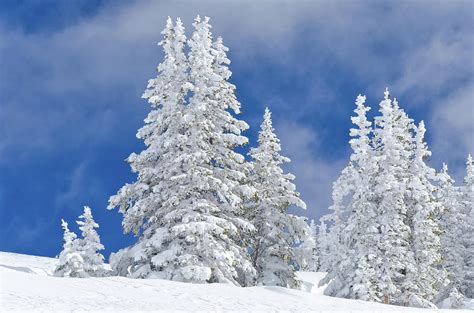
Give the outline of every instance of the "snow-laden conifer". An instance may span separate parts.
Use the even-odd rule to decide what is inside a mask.
[[[413,136],[410,130],[415,127],[403,110],[399,108],[398,103],[390,99],[388,90],[386,90],[384,99],[380,104],[380,111],[381,115],[375,118],[376,127],[374,131],[375,138],[377,170],[374,177],[374,195],[373,200],[376,204],[377,224],[379,239],[375,244],[378,258],[375,274],[377,285],[377,294],[386,303],[403,304],[402,293],[402,286],[406,281],[408,274],[416,270],[413,252],[411,248],[412,239],[410,226],[408,222],[409,214],[409,208],[405,200],[407,189],[406,183],[409,173],[409,167],[413,146]]]
[[[367,113],[371,108],[365,105],[366,97],[359,94],[356,100],[355,116],[350,118],[355,127],[349,130],[352,138],[349,142],[353,151],[350,157],[350,165],[348,169],[352,175],[349,181],[352,190],[348,202],[349,216],[345,218],[347,221],[341,237],[347,255],[342,257],[338,263],[344,285],[342,293],[347,293],[345,297],[376,301],[380,301],[379,289],[376,284],[376,270],[380,260],[380,255],[373,243],[380,239],[378,230],[377,209],[374,199],[374,180],[375,174],[378,170],[377,163],[374,158],[375,152],[371,144],[372,124],[367,118]],[[340,289],[337,296],[342,296]]]
[[[465,297],[462,293],[459,292],[457,288],[453,288],[449,294],[449,300],[451,308],[460,308],[464,307]]]
[[[377,263],[381,260],[374,244],[379,238],[378,224],[376,210],[373,200],[374,175],[376,171],[374,158],[374,152],[371,143],[371,124],[365,114],[371,109],[365,105],[365,96],[359,95],[356,100],[355,116],[350,119],[356,127],[350,130],[352,152],[349,164],[344,170],[334,186],[333,195],[334,203],[332,207],[340,210],[338,219],[331,217],[333,224],[328,235],[331,240],[330,249],[338,252],[333,254],[332,265],[328,265],[328,274],[321,283],[330,283],[325,292],[326,294],[341,297],[380,301],[381,296],[376,285],[376,273]]]
[[[443,163],[442,170],[436,175],[437,187],[436,197],[441,207],[438,213],[438,219],[440,223],[441,233],[440,238],[441,242],[443,262],[443,267],[447,272],[449,284],[438,296],[439,301],[452,296],[454,300],[458,299],[460,294],[459,292],[462,280],[464,276],[462,263],[463,264],[464,247],[460,239],[463,234],[463,226],[466,219],[464,213],[461,208],[459,200],[459,192],[458,188],[454,186],[454,181],[449,174],[447,165]]]
[[[331,242],[330,234],[328,234],[327,225],[324,221],[320,221],[320,223],[317,227],[316,248],[318,255],[318,272],[327,272],[331,267],[333,261],[334,263],[334,258],[332,257]]]
[[[320,221],[318,242],[320,253],[320,270],[330,272],[332,268],[336,266],[337,262],[347,254],[346,248],[342,241],[342,236],[350,211],[348,207],[347,199],[353,191],[353,177],[354,171],[353,164],[349,163],[342,171],[337,180],[333,183],[332,192],[332,204],[329,208],[330,213],[321,217]],[[327,284],[331,279],[331,275],[328,275],[320,281],[320,285]]]
[[[351,118],[352,122],[358,127],[350,130],[350,136],[353,137],[350,141],[351,147],[353,151],[350,158],[349,164],[344,168],[336,181],[333,185],[332,194],[333,204],[329,207],[330,213],[321,218],[320,232],[321,240],[325,247],[321,249],[321,263],[322,269],[330,273],[320,283],[325,284],[334,279],[333,275],[340,274],[345,271],[337,267],[344,265],[339,262],[347,258],[348,252],[347,240],[351,238],[347,233],[348,219],[350,218],[353,211],[351,199],[358,196],[354,194],[358,191],[358,195],[366,196],[363,187],[370,191],[367,187],[368,181],[362,182],[359,180],[363,179],[368,180],[369,160],[372,155],[370,143],[371,123],[367,120],[366,113],[371,109],[365,105],[366,96],[359,95],[356,100],[355,116]],[[364,199],[359,199],[359,203],[363,203]],[[333,293],[328,290],[328,295]],[[356,224],[354,220],[353,226]]]
[[[462,227],[462,234],[459,240],[463,246],[462,269],[463,277],[460,282],[460,292],[469,298],[474,298],[474,161],[470,154],[466,163],[466,174],[464,178],[464,183],[460,189],[460,204],[465,220],[460,226]]]
[[[83,214],[79,216],[80,219],[77,223],[82,233],[82,238],[78,240],[79,247],[83,262],[83,268],[85,276],[103,276],[106,272],[104,268],[104,256],[99,251],[103,250],[104,246],[100,243],[100,238],[96,230],[100,226],[94,221],[90,207],[86,206],[85,205]]]
[[[221,39],[213,43],[208,17],[203,20],[197,17],[194,24],[195,30],[189,42],[190,52],[187,61],[183,53],[184,36],[179,21],[176,27],[167,26],[162,44],[165,48],[165,60],[183,60],[159,68],[158,80],[166,80],[160,85],[169,86],[164,90],[157,88],[148,94],[156,95],[150,101],[161,101],[153,115],[156,120],[170,120],[165,128],[150,132],[145,139],[147,150],[131,160],[132,169],[140,174],[136,183],[111,199],[111,207],[119,205],[122,212],[133,211],[133,223],[127,223],[124,229],[143,233],[136,245],[115,255],[113,261],[118,271],[125,274],[129,269],[132,277],[157,277],[180,281],[203,282],[230,282],[243,285],[253,283],[254,271],[242,241],[252,229],[252,224],[239,217],[243,194],[246,189],[241,187],[245,177],[245,165],[243,156],[234,151],[235,146],[246,144],[248,139],[240,134],[247,128],[247,124],[234,118],[228,109],[238,114],[240,106],[233,92],[235,87],[228,82],[230,72],[227,67],[228,62]],[[183,105],[188,98],[185,93],[190,89],[189,102]],[[128,194],[130,187],[134,192]],[[170,110],[163,110],[168,105]]]
[[[310,271],[314,272],[319,270],[319,254],[317,242],[317,226],[312,218],[309,225],[309,230],[302,243],[298,246],[296,251],[297,255],[297,263],[300,271]]]
[[[380,104],[381,115],[375,118],[376,126],[371,139],[370,123],[364,114],[369,110],[364,105],[365,98],[358,96],[356,114],[351,120],[359,127],[351,130],[351,144],[353,151],[350,162],[334,186],[333,195],[334,203],[332,207],[334,211],[329,217],[331,228],[329,234],[331,239],[334,261],[327,276],[321,283],[331,282],[325,292],[330,295],[406,305],[430,305],[426,300],[432,300],[443,284],[445,275],[439,264],[441,259],[440,252],[439,231],[435,216],[439,206],[434,198],[434,187],[432,183],[435,172],[426,165],[425,160],[429,153],[423,140],[424,126],[421,122],[415,139],[413,122],[399,106],[396,100],[391,100],[387,89],[384,99]],[[337,250],[344,252],[336,254]]]
[[[371,136],[370,124],[367,120],[365,114],[368,109],[364,105],[365,98],[358,96],[356,114],[351,120],[358,126],[351,130],[351,146],[353,150],[349,164],[334,185],[332,213],[322,219],[329,221],[330,230],[328,235],[332,260],[327,276],[320,283],[330,283],[324,292],[329,295],[404,305],[432,307],[431,302],[446,283],[446,274],[441,265],[441,254],[440,229],[437,217],[442,207],[436,196],[435,173],[425,162],[430,153],[424,141],[425,128],[422,121],[417,128],[395,99],[391,99],[387,89],[380,105],[380,116],[375,117],[375,127]]]
[[[425,128],[424,122],[422,120],[416,130],[412,160],[409,167],[409,175],[407,183],[407,193],[405,199],[408,209],[408,223],[411,227],[412,249],[414,256],[415,268],[407,271],[406,279],[402,286],[404,295],[402,300],[405,305],[418,306],[425,306],[425,300],[433,301],[440,291],[447,283],[446,272],[441,265],[442,258],[440,236],[440,228],[438,218],[441,208],[441,204],[435,197],[436,188],[433,183],[436,177],[435,171],[427,165],[426,161],[431,154],[424,140]]]
[[[54,276],[67,277],[84,277],[84,261],[81,255],[80,250],[79,241],[76,234],[70,231],[68,227],[68,223],[61,218],[62,225],[61,223],[64,232],[63,239],[63,249],[59,256],[58,264],[54,271]]]
[[[258,139],[258,146],[250,150],[249,154],[253,160],[253,169],[249,181],[257,191],[252,212],[250,218],[257,230],[252,246],[252,260],[258,274],[258,284],[273,285],[294,288],[299,287],[300,282],[297,278],[291,261],[297,257],[294,246],[309,236],[310,230],[303,218],[288,213],[288,208],[292,205],[305,209],[306,205],[300,198],[293,181],[295,177],[289,173],[284,173],[281,167],[285,162],[290,162],[290,159],[280,154],[281,149],[280,142],[273,129],[270,111],[266,107]]]

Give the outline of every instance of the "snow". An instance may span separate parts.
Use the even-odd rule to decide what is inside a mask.
[[[304,311],[331,312],[430,312],[435,310],[406,308],[362,301],[329,297],[323,295],[323,287],[317,287],[319,280],[326,274],[314,272],[301,272],[297,274],[303,282],[304,290],[300,291],[278,287],[238,287],[231,284],[194,284],[155,279],[133,279],[121,277],[91,278],[68,278],[51,276],[58,260],[51,258],[0,252],[0,312],[14,311],[29,312],[71,312],[92,311],[97,312],[138,311],[207,311],[220,312],[224,311],[245,312],[300,312]],[[474,303],[472,299],[469,306],[474,310]],[[455,312],[470,312],[467,310],[456,310]],[[453,311],[444,309],[440,312]]]

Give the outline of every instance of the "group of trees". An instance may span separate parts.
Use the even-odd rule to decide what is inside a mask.
[[[95,229],[100,226],[94,220],[90,208],[85,205],[83,214],[78,217],[83,220],[76,221],[82,234],[82,238],[78,238],[77,235],[69,230],[67,221],[62,220],[62,226],[64,231],[63,242],[63,249],[59,256],[58,264],[54,271],[54,276],[73,277],[87,277],[104,276],[107,272],[104,267],[104,257],[99,251],[105,248],[100,242],[100,238]]]
[[[157,68],[158,76],[150,80],[143,96],[151,104],[151,110],[137,136],[147,147],[138,154],[132,153],[127,160],[137,177],[135,182],[124,185],[109,201],[109,209],[118,208],[123,217],[123,230],[139,237],[135,244],[111,255],[110,263],[115,274],[137,278],[159,278],[187,282],[228,282],[241,286],[261,284],[298,288],[300,284],[294,269],[329,272],[320,284],[328,284],[325,294],[334,296],[395,304],[426,307],[447,297],[459,305],[463,296],[474,297],[474,163],[469,155],[464,186],[455,187],[445,164],[438,173],[426,163],[430,153],[424,139],[425,127],[423,121],[416,125],[386,89],[379,111],[373,122],[368,120],[364,96],[358,95],[352,123],[356,126],[350,130],[352,154],[348,163],[333,186],[331,213],[323,217],[319,225],[288,213],[289,206],[307,208],[293,184],[294,176],[282,170],[282,165],[290,160],[280,154],[281,146],[273,128],[270,110],[265,110],[256,147],[250,149],[248,160],[235,150],[249,141],[242,133],[250,126],[235,117],[240,113],[240,104],[235,97],[235,86],[228,81],[231,75],[227,50],[221,38],[213,39],[208,17],[194,19],[194,32],[188,40],[180,18],[174,23],[169,17],[160,43],[164,51],[164,59]],[[77,239],[64,222],[64,248],[60,255],[56,275],[77,277],[100,276],[103,272],[103,256],[98,252],[102,248],[89,207],[85,207],[80,226],[84,239]]]
[[[160,43],[164,51],[164,59],[158,66],[158,76],[150,81],[143,95],[151,105],[151,111],[136,136],[144,141],[146,149],[138,154],[132,153],[127,160],[138,177],[135,182],[124,186],[109,200],[109,208],[117,207],[124,217],[123,226],[125,232],[132,232],[139,237],[137,244],[111,255],[110,264],[118,274],[138,278],[154,277],[187,282],[229,282],[243,287],[258,284],[298,287],[299,283],[294,270],[299,254],[295,252],[297,245],[306,238],[311,242],[310,229],[303,218],[288,214],[287,209],[293,205],[306,208],[293,183],[294,176],[283,172],[281,165],[290,160],[280,155],[281,146],[272,126],[270,110],[266,109],[258,140],[258,147],[252,148],[249,154],[252,160],[248,161],[234,149],[247,144],[249,140],[241,133],[249,127],[247,123],[234,117],[240,113],[240,104],[235,97],[235,86],[228,81],[231,73],[228,67],[227,48],[220,37],[213,41],[208,18],[201,19],[198,15],[193,24],[194,31],[190,39],[186,40],[184,28],[179,18],[174,24],[169,17]]]
[[[356,116],[351,118],[355,128],[350,130],[352,152],[349,163],[333,186],[331,213],[322,218],[322,224],[316,237],[319,270],[329,271],[320,284],[329,284],[325,291],[327,295],[403,305],[426,307],[450,295],[453,303],[459,303],[463,295],[472,298],[474,287],[474,164],[472,158],[468,157],[466,178],[462,187],[455,187],[445,165],[438,173],[426,163],[431,154],[424,140],[425,126],[422,120],[417,126],[400,107],[396,99],[392,100],[387,89],[380,105],[380,115],[374,118],[374,126],[367,118],[366,113],[371,109],[365,105],[365,96],[359,96],[356,101]]]

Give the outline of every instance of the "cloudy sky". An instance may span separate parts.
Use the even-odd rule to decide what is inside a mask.
[[[81,1],[37,0],[11,1],[0,1],[0,250],[52,256],[60,252],[62,242],[61,217],[73,223],[84,205],[90,205],[99,224],[106,255],[132,242],[133,238],[122,234],[120,213],[106,210],[107,199],[125,183],[133,181],[134,177],[124,159],[132,152],[139,152],[144,145],[134,137],[148,111],[148,105],[140,97],[162,56],[158,43],[167,16],[181,17],[190,34],[192,20],[197,14],[210,16],[214,35],[223,37],[230,50],[232,76],[243,111],[242,117],[252,126],[247,134],[253,145],[265,105],[272,109],[276,131],[281,139],[284,152],[294,161],[286,168],[296,175],[297,186],[308,205],[308,210],[294,212],[316,219],[327,211],[332,183],[346,163],[349,155],[348,131],[355,98],[359,93],[366,94],[372,117],[376,112],[386,86],[413,119],[427,123],[427,141],[433,153],[431,165],[437,169],[446,161],[455,179],[461,183],[466,155],[474,152],[474,2],[470,1],[128,1],[85,0]]]

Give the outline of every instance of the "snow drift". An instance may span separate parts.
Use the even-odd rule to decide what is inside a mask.
[[[93,278],[67,278],[51,276],[58,260],[51,258],[0,252],[0,311],[65,312],[98,311],[102,312],[133,311],[208,311],[273,312],[277,311],[296,312],[311,311],[322,312],[326,311],[337,312],[428,312],[431,310],[399,307],[361,301],[327,297],[322,294],[323,289],[316,286],[325,273],[301,272],[297,274],[303,281],[304,290],[300,291],[277,287],[253,287],[243,288],[228,284],[194,284],[155,279],[132,279],[121,277]],[[470,312],[467,310],[456,310],[456,312]]]

